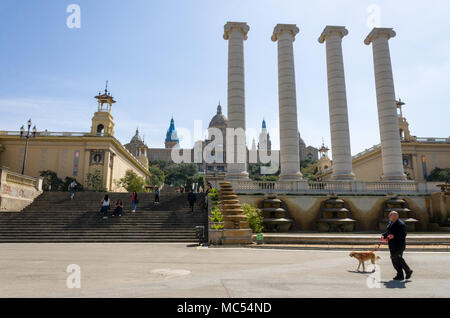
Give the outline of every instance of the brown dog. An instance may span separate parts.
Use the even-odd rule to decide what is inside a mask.
[[[359,261],[359,264],[357,270],[358,272],[362,263],[363,268],[363,272],[365,272],[365,261],[369,261],[370,260],[373,265],[375,265],[375,261],[380,259],[380,257],[375,255],[375,253],[373,252],[352,252],[348,255],[351,257],[353,257]]]

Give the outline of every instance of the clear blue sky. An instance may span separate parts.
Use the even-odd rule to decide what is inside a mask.
[[[343,42],[352,148],[353,154],[379,143],[378,124],[371,48],[362,43],[369,31],[367,7],[374,2],[381,8],[381,23],[383,27],[394,27],[398,36],[390,41],[397,95],[407,103],[404,111],[414,136],[449,137],[450,99],[450,23],[448,17],[449,1],[370,1],[230,0],[224,1],[202,0],[169,0],[161,1],[139,0],[122,1],[116,0],[39,0],[1,0],[0,8],[0,130],[16,130],[31,117],[40,130],[59,131],[88,131],[96,104],[93,98],[109,79],[111,91],[118,101],[113,108],[117,138],[124,143],[128,142],[138,126],[150,147],[162,146],[172,114],[177,127],[193,129],[194,120],[202,120],[205,130],[220,100],[226,111],[227,75],[227,43],[222,37],[224,24],[228,21],[245,21],[251,27],[245,47],[247,126],[258,130],[264,116],[270,129],[278,127],[278,108],[276,44],[269,39],[276,23],[296,23],[301,30],[294,44],[299,122],[300,131],[307,144],[319,146],[323,139],[330,144],[325,54],[325,46],[316,42],[325,25],[344,25],[350,30]],[[81,6],[81,29],[68,29],[66,7],[73,3]],[[276,148],[279,143],[275,135],[273,142]]]

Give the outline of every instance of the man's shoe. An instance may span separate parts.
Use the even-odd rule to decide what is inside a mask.
[[[397,276],[393,278],[393,280],[400,281],[404,280],[404,277],[400,276]]]
[[[406,277],[404,278],[409,279],[410,279],[413,273],[413,272],[411,269],[410,271],[406,273]]]

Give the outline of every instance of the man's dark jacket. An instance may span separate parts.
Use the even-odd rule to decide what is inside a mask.
[[[192,203],[196,201],[196,196],[193,192],[189,192],[188,195],[188,200],[191,204]]]
[[[393,234],[394,238],[389,240],[388,244],[391,251],[404,251],[406,247],[406,243],[407,229],[406,224],[400,219],[397,220],[397,221],[393,223],[389,222],[385,233],[383,233],[383,237],[386,239],[388,235]]]

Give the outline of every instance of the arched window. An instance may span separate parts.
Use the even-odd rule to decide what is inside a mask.
[[[97,127],[97,135],[100,136],[104,134],[104,126],[103,124],[99,124]]]

